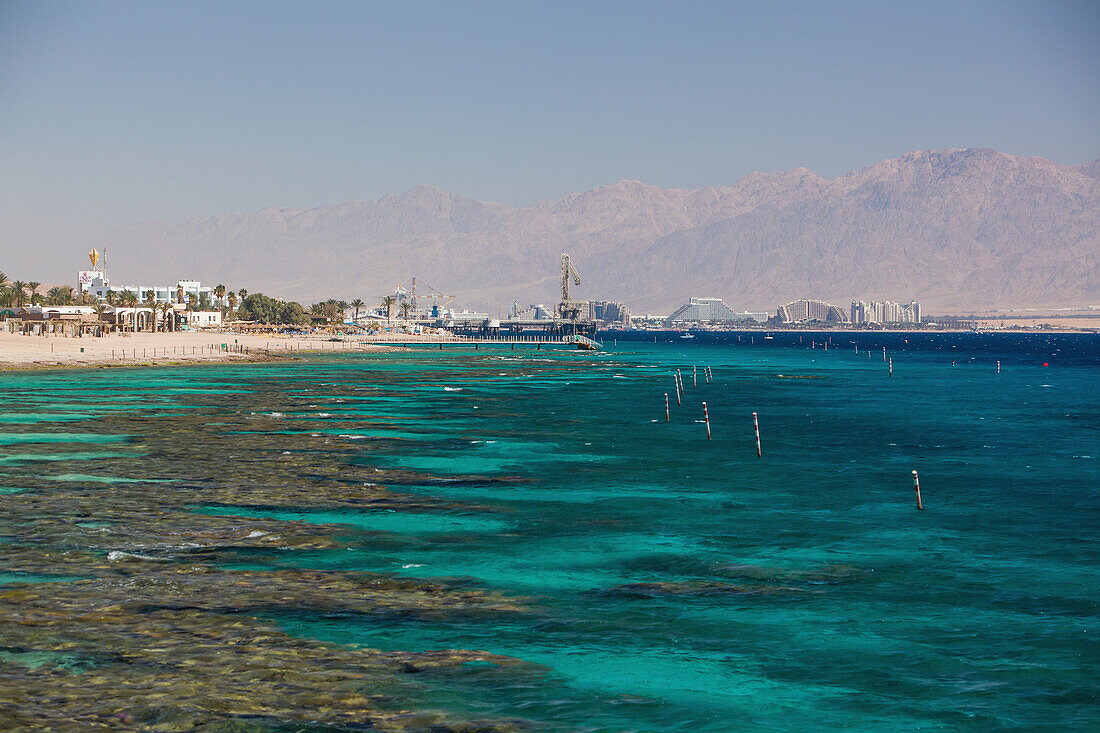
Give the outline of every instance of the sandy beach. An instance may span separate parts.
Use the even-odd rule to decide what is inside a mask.
[[[286,338],[257,335],[211,332],[180,332],[158,333],[139,332],[131,334],[113,334],[108,336],[75,338],[34,336],[0,333],[0,370],[66,367],[144,366],[194,363],[267,361],[292,355],[296,352],[323,351],[358,351],[387,348],[381,345],[329,341],[323,338]]]

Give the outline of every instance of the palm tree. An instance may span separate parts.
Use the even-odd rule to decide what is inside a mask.
[[[41,283],[36,281],[29,281],[26,286],[30,289],[31,297],[31,305],[35,305],[38,301],[39,297],[36,291],[38,287],[40,287]]]
[[[233,291],[229,291],[228,296],[229,305],[230,313],[230,320],[235,320],[237,313],[237,295]]]
[[[152,333],[156,331],[156,327],[155,306],[156,306],[155,293],[153,290],[148,290],[144,292],[145,300],[145,304],[151,309],[150,318],[149,329]]]
[[[99,333],[98,328],[103,322],[103,318],[105,311],[107,307],[104,303],[97,302],[92,305],[96,312],[97,328],[97,334]]]
[[[0,270],[0,304],[4,305],[8,305],[10,304],[8,300],[10,293],[7,283],[8,283],[7,275]]]
[[[12,293],[14,304],[15,306],[19,307],[23,306],[26,301],[26,293],[25,291],[27,286],[25,282],[18,280],[14,280],[9,286]]]
[[[176,293],[176,302],[180,304],[184,303],[184,294],[182,285],[177,284]]]
[[[48,291],[47,296],[47,302],[54,305],[69,305],[72,301],[72,286],[55,286]]]
[[[399,308],[401,312],[403,320],[408,320],[409,313],[412,309],[412,305],[410,301],[405,300],[400,303]]]
[[[387,322],[389,322],[391,318],[392,306],[396,302],[396,298],[392,295],[387,295],[382,298],[381,306],[385,309]]]
[[[242,288],[238,291],[239,298],[242,302],[243,301],[247,298],[248,291],[246,289]]]
[[[358,314],[360,309],[365,305],[363,299],[357,298],[352,301],[350,305],[354,308],[354,320],[358,321]]]
[[[119,295],[119,301],[122,306],[128,308],[135,309],[139,301],[137,294],[125,288]],[[131,331],[136,331],[136,312],[131,310]]]
[[[219,307],[219,312],[223,320],[225,316],[224,309],[225,311],[224,297],[226,292],[226,288],[224,284],[218,284],[214,289],[214,294],[218,301]]]
[[[161,320],[163,323],[165,331],[174,330],[169,326],[174,325],[169,322],[169,314],[174,310],[170,301],[157,304],[154,311],[159,310],[161,314]]]
[[[117,300],[117,293],[109,288],[106,294],[107,303],[110,305],[115,305]]]

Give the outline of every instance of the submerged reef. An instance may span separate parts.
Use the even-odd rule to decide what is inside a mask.
[[[343,438],[299,398],[259,380],[229,397],[202,392],[164,395],[143,408],[126,409],[128,395],[88,419],[84,413],[64,420],[4,424],[5,433],[27,437],[4,447],[3,485],[17,490],[0,496],[0,690],[0,729],[52,730],[93,728],[168,731],[329,730],[432,731],[509,731],[525,726],[520,720],[466,720],[433,709],[406,709],[407,692],[441,674],[543,674],[537,666],[485,652],[453,649],[412,653],[355,648],[300,638],[282,629],[274,619],[284,616],[390,618],[496,617],[530,612],[529,603],[464,582],[409,579],[386,573],[292,567],[294,554],[342,550],[356,543],[347,526],[249,517],[256,508],[317,511],[358,509],[450,513],[493,509],[392,491],[386,486],[430,482],[434,476],[354,464],[372,441]],[[71,454],[49,432],[51,428],[79,443],[77,432],[114,437],[103,455]],[[402,427],[384,419],[365,417],[340,422],[348,434],[383,436]],[[8,414],[48,412],[45,397],[5,405]],[[203,513],[203,507],[219,507],[218,515]],[[413,541],[396,535],[395,546]]]

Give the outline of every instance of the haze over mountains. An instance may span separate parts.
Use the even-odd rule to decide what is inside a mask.
[[[271,208],[250,214],[227,214],[180,224],[146,223],[122,227],[94,244],[109,249],[112,280],[152,282],[180,275],[309,302],[325,297],[375,299],[414,276],[471,307],[506,308],[509,301],[553,303],[558,299],[559,254],[569,251],[584,280],[574,296],[624,301],[635,312],[667,313],[691,295],[722,296],[734,309],[773,310],[778,304],[805,296],[846,305],[851,298],[921,300],[926,309],[1100,303],[1100,160],[1074,167],[982,149],[916,151],[828,181],[803,168],[774,174],[752,173],[728,187],[691,190],[663,189],[630,180],[522,208],[478,201],[426,185],[375,201],[351,201],[304,210]]]

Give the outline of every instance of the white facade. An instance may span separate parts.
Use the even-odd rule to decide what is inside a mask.
[[[912,301],[905,306],[893,301],[880,302],[876,301],[867,302],[861,301],[852,301],[850,309],[851,323],[874,323],[879,324],[912,323],[920,324],[921,320],[921,308],[918,301]]]
[[[213,328],[220,327],[222,323],[222,316],[220,311],[187,311],[187,323],[192,328]]]
[[[87,292],[101,300],[106,300],[108,291],[112,291],[117,295],[127,290],[135,293],[140,301],[146,301],[146,293],[153,292],[155,302],[166,303],[176,303],[179,289],[183,288],[183,302],[186,303],[190,295],[200,298],[205,294],[212,302],[216,302],[213,288],[202,286],[200,282],[180,280],[174,286],[160,285],[135,285],[113,286],[102,271],[78,271],[77,293]]]

